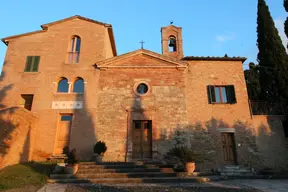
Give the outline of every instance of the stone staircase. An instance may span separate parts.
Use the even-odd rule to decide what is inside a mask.
[[[137,183],[173,183],[202,182],[206,182],[210,180],[207,173],[194,173],[191,175],[189,175],[182,170],[177,170],[173,169],[173,165],[165,165],[159,162],[108,162],[100,164],[100,165],[93,162],[81,162],[79,166],[78,172],[74,175],[70,174],[51,174],[48,182],[55,183],[93,183],[110,184]]]
[[[67,157],[65,154],[59,154],[57,155],[52,155],[49,157],[47,159],[48,162],[60,162],[61,163],[62,162],[63,163]]]
[[[234,177],[240,178],[243,177],[243,178],[248,177],[252,177],[256,175],[253,171],[245,167],[237,165],[227,165],[225,166],[219,170],[221,176]]]

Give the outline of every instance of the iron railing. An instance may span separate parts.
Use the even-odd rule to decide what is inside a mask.
[[[253,115],[284,115],[284,108],[282,104],[280,103],[276,103],[261,101],[250,101],[250,105],[251,111]]]

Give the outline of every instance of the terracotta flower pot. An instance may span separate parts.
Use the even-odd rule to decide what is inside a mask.
[[[93,154],[92,158],[93,159],[91,160],[96,162],[96,164],[101,164],[102,162],[103,155],[95,154]]]
[[[186,162],[186,169],[187,173],[192,174],[195,170],[195,162]]]
[[[67,174],[76,174],[78,170],[79,164],[67,164],[64,169],[64,172]]]

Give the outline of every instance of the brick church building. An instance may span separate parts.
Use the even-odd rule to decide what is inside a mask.
[[[41,30],[8,37],[1,39],[8,46],[0,82],[0,104],[1,146],[0,167],[19,162],[31,160],[40,161],[61,154],[63,147],[75,148],[80,160],[90,160],[93,153],[93,146],[98,141],[104,141],[108,148],[104,157],[105,161],[162,160],[169,149],[174,146],[177,138],[194,148],[208,154],[213,154],[212,159],[202,162],[203,168],[218,167],[229,164],[237,164],[256,167],[288,168],[288,140],[285,136],[282,124],[284,118],[281,114],[257,113],[249,100],[242,65],[246,58],[242,57],[210,57],[184,56],[182,33],[182,28],[171,25],[161,28],[162,54],[145,49],[141,49],[117,56],[115,40],[112,25],[100,22],[80,16],[73,17],[42,25]]]

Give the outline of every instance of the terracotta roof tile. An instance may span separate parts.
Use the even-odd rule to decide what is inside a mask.
[[[188,61],[191,60],[203,60],[218,61],[240,61],[245,62],[247,58],[243,57],[230,57],[226,56],[222,57],[213,57],[205,56],[207,57],[203,56],[187,56],[181,59],[182,60]]]

